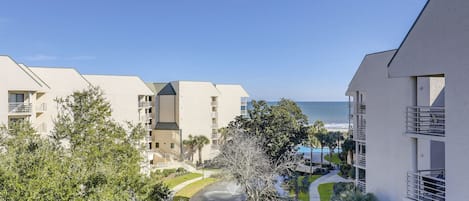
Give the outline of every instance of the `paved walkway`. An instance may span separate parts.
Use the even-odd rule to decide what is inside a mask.
[[[347,182],[353,182],[353,180],[348,180],[343,178],[338,175],[337,175],[339,171],[338,170],[334,170],[329,173],[319,178],[312,183],[311,183],[309,187],[310,201],[320,201],[320,195],[319,197],[318,187],[320,184],[327,183]]]
[[[189,180],[180,184],[179,184],[171,189],[173,193],[174,194],[179,191],[181,190],[188,185],[197,181],[201,180],[201,179],[210,177],[215,172],[207,170],[203,171],[202,170],[198,170],[194,172],[198,173],[203,174],[203,177],[199,177],[191,180]]]

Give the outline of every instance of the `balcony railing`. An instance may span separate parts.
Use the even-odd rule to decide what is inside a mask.
[[[364,180],[358,180],[356,185],[358,190],[362,192],[366,192],[366,181]]]
[[[211,137],[213,138],[211,139],[218,139],[219,138],[219,134],[217,133],[212,133]]]
[[[407,107],[406,118],[406,134],[414,134],[445,137],[445,107],[433,107],[415,106]]]
[[[211,114],[212,119],[213,118],[217,118],[218,114],[216,111],[213,111]]]
[[[218,129],[218,124],[216,123],[212,123],[212,129]]]
[[[354,131],[354,139],[356,140],[365,141],[366,139],[366,131],[364,127],[359,127],[355,133]]]
[[[218,105],[218,101],[211,101],[211,106],[217,106]]]
[[[36,108],[36,112],[43,112],[47,111],[47,104],[45,103],[41,103],[37,105]]]
[[[152,130],[152,128],[151,124],[145,124],[144,127],[146,130]]]
[[[364,104],[359,104],[356,110],[356,113],[359,114],[366,114],[366,105]]]
[[[445,201],[446,188],[445,179],[445,169],[438,169],[436,170],[421,170],[417,172],[407,172],[407,197],[414,200],[419,201]]]
[[[357,166],[358,165],[362,167],[366,167],[366,155],[363,153],[359,154],[357,154],[357,160],[356,158],[357,162]]]
[[[146,136],[145,138],[147,142],[152,142],[152,136]]]
[[[147,101],[143,101],[139,102],[139,108],[151,107],[151,102]]]
[[[218,149],[221,147],[217,144],[213,144],[211,145],[212,149]]]
[[[32,110],[32,105],[30,103],[18,102],[9,102],[9,113],[30,113]]]

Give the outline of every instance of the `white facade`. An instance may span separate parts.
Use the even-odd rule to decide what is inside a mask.
[[[203,160],[207,160],[213,158],[218,152],[219,129],[227,126],[229,122],[233,121],[236,116],[246,113],[247,109],[246,100],[249,95],[240,85],[215,85],[210,82],[175,81],[167,84],[160,84],[159,86],[149,83],[154,87],[156,95],[155,99],[157,116],[156,115],[155,138],[155,149],[163,155],[168,152],[174,156],[180,157],[181,149],[180,145],[182,140],[188,139],[189,135],[196,136],[203,135],[210,139],[210,144],[204,147],[202,153]],[[157,161],[162,162],[167,160],[155,159]],[[197,160],[197,154],[194,159]]]
[[[395,53],[389,52],[367,56],[349,86],[347,94],[354,97],[355,104],[359,104],[361,92],[365,97],[366,117],[366,191],[376,194],[380,200],[447,200],[451,201],[468,200],[469,176],[467,172],[469,165],[464,154],[469,153],[469,137],[466,126],[469,122],[469,94],[467,93],[469,84],[469,39],[469,1],[461,0],[431,0],[426,6],[400,47]],[[358,116],[354,115],[354,132],[356,131]],[[373,57],[382,63],[372,63]]]

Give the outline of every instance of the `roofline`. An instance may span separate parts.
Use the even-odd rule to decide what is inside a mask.
[[[390,49],[392,50],[378,51],[380,52],[369,53],[365,55],[365,57],[368,56],[377,55],[375,54],[380,54],[393,51],[396,51],[398,49]]]
[[[41,82],[45,84],[47,88],[51,89],[51,87],[39,76],[30,69],[30,67],[25,64],[21,64],[23,65],[33,74],[34,74],[36,78],[40,80]]]
[[[43,85],[34,78],[31,74],[26,71],[20,66],[18,62],[8,55],[0,55],[1,56],[5,56],[12,60],[18,68],[19,68],[24,72],[30,77],[32,77],[30,78],[34,80],[34,82],[35,82],[41,87],[43,87]]]
[[[387,65],[388,69],[392,63],[399,52],[399,51],[409,36],[411,32],[414,28],[419,20],[426,9],[428,5],[431,0],[427,0],[426,4],[424,6],[420,12],[416,19],[409,30],[405,36],[403,40],[400,44],[397,50],[392,57],[388,63]]]
[[[61,70],[65,69],[72,70],[76,73],[88,83],[88,85],[93,86],[77,69],[73,67],[52,67],[36,66],[32,66],[28,68],[35,68],[52,69],[63,69]]]

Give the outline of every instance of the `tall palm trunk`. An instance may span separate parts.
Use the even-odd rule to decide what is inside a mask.
[[[321,167],[323,164],[323,145],[321,145]]]
[[[311,142],[310,147],[310,174],[312,177],[313,170],[312,172],[313,160],[313,147]]]
[[[199,148],[198,151],[199,160],[199,164],[202,164],[202,148]]]

